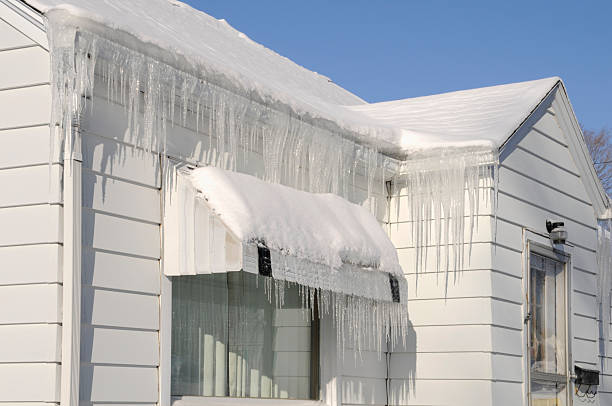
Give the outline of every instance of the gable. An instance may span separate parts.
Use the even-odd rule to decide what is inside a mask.
[[[549,182],[554,187],[592,205],[595,217],[602,218],[609,215],[610,202],[597,176],[578,123],[570,104],[563,83],[558,84],[530,115],[503,146],[500,150],[500,164],[503,166],[518,160],[520,156],[526,156],[521,164],[524,171],[530,171],[544,182]],[[525,167],[529,161],[540,162],[530,167]],[[540,165],[549,169],[543,172],[538,169]]]

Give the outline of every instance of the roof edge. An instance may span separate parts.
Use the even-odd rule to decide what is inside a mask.
[[[568,96],[566,88],[562,80],[560,80],[558,88],[563,91],[557,92],[560,97],[556,97],[553,101],[553,107],[558,115],[561,128],[563,132],[568,134],[568,146],[572,155],[576,160],[577,165],[581,175],[585,181],[583,181],[587,193],[591,199],[598,219],[610,218],[612,214],[611,200],[605,191],[597,174],[578,121]]]
[[[0,0],[0,12],[5,20],[9,24],[19,31],[24,35],[48,51],[49,49],[45,21],[43,15],[37,10],[33,8],[23,0]]]

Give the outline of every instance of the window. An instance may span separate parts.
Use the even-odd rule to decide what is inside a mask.
[[[173,396],[204,396],[265,398],[318,399],[318,319],[312,320],[310,310],[304,309],[298,286],[286,284],[284,291],[284,304],[278,308],[273,289],[264,288],[271,279],[244,272],[231,272],[205,275],[174,277],[172,284],[172,365],[171,388]]]
[[[530,406],[563,406],[567,405],[568,368],[566,348],[567,348],[566,304],[567,288],[565,262],[532,252],[530,252],[529,306],[530,317],[529,328],[530,395]]]

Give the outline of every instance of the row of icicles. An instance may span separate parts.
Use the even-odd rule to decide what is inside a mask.
[[[362,145],[335,132],[310,124],[291,112],[260,103],[260,99],[243,96],[95,34],[79,31],[73,27],[55,25],[51,20],[50,33],[53,88],[53,120],[62,130],[64,144],[71,145],[74,126],[80,126],[87,133],[87,119],[102,87],[106,88],[106,102],[121,106],[125,115],[126,129],[125,141],[148,151],[179,156],[186,151],[175,151],[167,135],[179,132],[197,133],[191,156],[183,159],[199,165],[212,165],[253,174],[271,182],[280,183],[306,191],[335,193],[351,201],[368,205],[381,221],[391,222],[402,217],[401,210],[408,210],[404,220],[412,223],[412,248],[416,250],[414,270],[426,268],[428,247],[434,247],[438,271],[461,270],[466,260],[465,248],[470,246],[480,207],[481,196],[488,204],[496,183],[497,151],[482,151],[401,162],[383,155],[373,146]],[[397,304],[380,302],[309,288],[308,295],[316,294],[322,304],[340,319],[338,335],[349,337],[359,348],[365,337],[354,333],[369,325],[371,334],[385,330],[393,342],[406,333],[407,315]],[[396,204],[396,211],[384,210],[389,196],[400,202],[406,199],[407,205]],[[119,143],[119,149],[108,156],[109,160],[120,160],[126,152]],[[388,329],[388,321],[402,327],[398,334]],[[387,190],[385,181],[390,181],[393,187]]]

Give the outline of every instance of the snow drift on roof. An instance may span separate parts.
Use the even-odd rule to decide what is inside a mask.
[[[208,80],[213,79],[230,89],[238,88],[248,97],[254,96],[272,105],[279,103],[289,107],[298,114],[331,122],[384,152],[400,157],[415,152],[442,146],[495,148],[500,146],[537,105],[559,79],[555,78],[380,103],[368,104],[352,93],[331,82],[328,78],[311,71],[249,39],[246,35],[234,29],[224,20],[218,20],[181,2],[172,0],[25,0],[43,13],[64,11],[84,25],[91,21],[109,29],[109,35],[116,39],[126,32],[143,43],[156,45],[166,57],[184,69],[201,72]]]
[[[348,107],[352,110],[362,113],[380,122],[384,125],[401,130],[400,148],[408,152],[417,152],[426,148],[447,147],[471,147],[496,148],[502,145],[539,104],[553,87],[561,80],[557,77],[460,91],[435,95]]]
[[[192,181],[208,204],[236,237],[245,242],[260,242],[273,249],[304,259],[338,269],[345,263],[402,275],[395,248],[379,223],[367,210],[333,194],[318,194],[305,192],[277,184],[268,183],[251,176],[210,167],[193,170]]]

